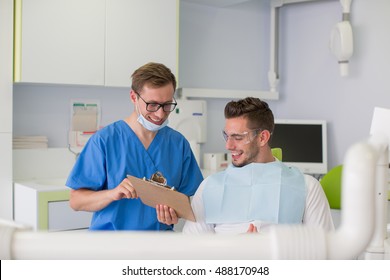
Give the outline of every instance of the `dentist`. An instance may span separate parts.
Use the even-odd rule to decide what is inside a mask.
[[[169,113],[174,110],[177,104],[174,95],[176,87],[176,78],[167,67],[158,63],[148,63],[135,71],[132,75],[132,85],[129,98],[134,105],[134,110],[130,116],[123,120],[117,121],[96,132],[90,139],[84,147],[67,180],[66,185],[71,188],[70,205],[74,210],[89,211],[94,212],[90,227],[91,230],[173,230],[173,225],[179,222],[175,210],[165,205],[157,205],[155,209],[142,203],[133,187],[126,176],[130,175],[140,178],[149,178],[157,172],[161,172],[167,180],[167,185],[174,186],[177,191],[192,196],[203,179],[200,169],[191,150],[189,142],[178,132],[167,126]]]

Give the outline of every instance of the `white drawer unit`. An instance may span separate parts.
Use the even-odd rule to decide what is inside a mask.
[[[26,181],[14,183],[14,215],[15,221],[31,227],[35,230],[60,231],[86,229],[89,227],[92,216],[92,212],[76,211],[70,208],[69,203],[70,189],[65,186],[63,181],[61,185],[61,180],[53,180],[47,179],[39,181]]]

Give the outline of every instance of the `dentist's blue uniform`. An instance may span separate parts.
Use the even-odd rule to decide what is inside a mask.
[[[167,180],[168,185],[189,196],[193,195],[202,181],[203,177],[188,142],[183,135],[169,127],[164,127],[158,131],[150,146],[146,149],[133,131],[122,119],[96,132],[87,143],[74,166],[65,185],[73,189],[87,188],[95,191],[112,189],[119,185],[128,174],[140,178],[150,178],[155,172],[160,171]],[[90,226],[90,230],[172,230],[174,226],[162,224],[158,222],[155,209],[142,203],[140,199],[123,199],[113,202],[103,209],[94,213]]]

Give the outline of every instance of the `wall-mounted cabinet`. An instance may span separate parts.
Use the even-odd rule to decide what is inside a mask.
[[[107,0],[107,4],[105,60],[105,84],[109,86],[124,86],[128,87],[130,84],[130,76],[136,68],[144,64],[151,61],[163,63],[171,69],[177,76],[178,52],[178,0]]]
[[[17,15],[16,29],[17,49],[15,53],[15,82],[46,83],[102,85],[104,80],[105,0],[40,0],[28,1],[18,0],[19,4],[16,10]]]
[[[130,86],[130,74],[141,65],[151,61],[163,62],[176,73],[177,69],[178,46],[177,41],[178,0],[36,0],[32,1],[22,0],[16,0],[15,40],[16,44],[15,55],[15,82],[96,85],[121,86]]]
[[[244,2],[250,1],[248,0],[181,0],[184,2],[192,3],[197,4],[215,7],[226,7]]]

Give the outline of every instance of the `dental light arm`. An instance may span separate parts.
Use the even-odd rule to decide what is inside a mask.
[[[349,16],[350,12],[350,9],[352,0],[340,0],[341,5],[342,7],[343,15],[348,14]]]
[[[349,72],[349,60],[353,53],[353,36],[352,27],[350,23],[350,8],[352,0],[340,0],[342,7],[343,12],[342,17],[342,21],[336,24],[333,28],[331,32],[330,41],[330,48],[332,53],[336,58],[339,64],[340,68],[340,76],[348,76]]]

